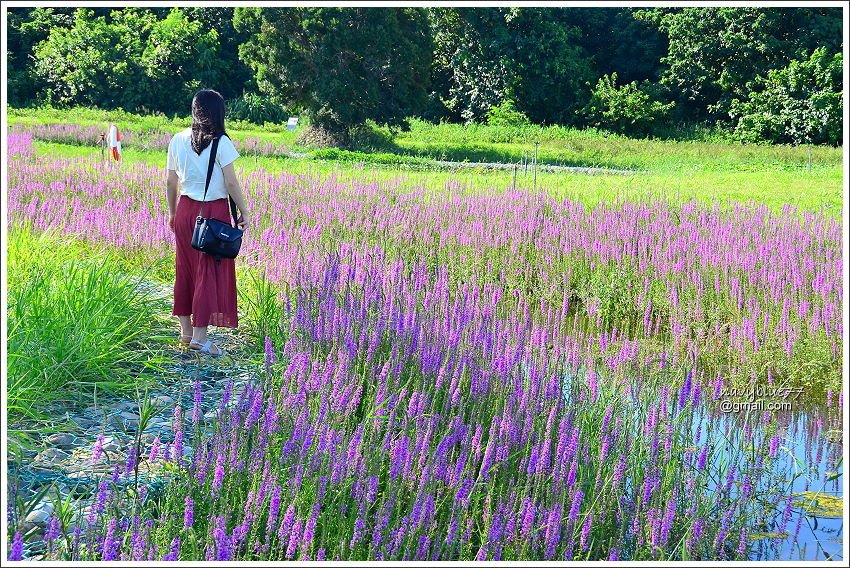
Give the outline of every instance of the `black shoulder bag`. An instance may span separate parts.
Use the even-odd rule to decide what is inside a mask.
[[[204,200],[195,224],[191,244],[193,248],[214,257],[218,262],[222,258],[232,259],[237,256],[241,247],[243,231],[237,228],[213,218],[203,218],[203,211],[207,191],[211,178],[218,145],[220,138],[216,138],[212,143],[211,151],[205,185]],[[236,206],[232,198],[228,197],[232,216],[234,221],[237,219]]]

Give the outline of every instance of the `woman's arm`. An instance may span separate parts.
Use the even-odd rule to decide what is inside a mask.
[[[250,216],[241,186],[235,174],[235,170],[232,163],[222,167],[224,178],[225,186],[229,194],[233,199],[238,209],[240,214],[237,220],[237,226],[241,229],[245,229],[251,221]]]
[[[169,225],[172,230],[174,230],[174,222],[177,200],[179,179],[175,170],[168,170],[167,181],[167,201],[169,212]]]

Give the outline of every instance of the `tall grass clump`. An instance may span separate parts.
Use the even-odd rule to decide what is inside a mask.
[[[94,389],[113,391],[131,387],[125,374],[152,363],[156,359],[142,342],[153,335],[155,314],[160,310],[150,292],[143,287],[144,277],[128,274],[116,256],[103,251],[95,256],[82,257],[83,247],[53,232],[37,234],[23,224],[9,230],[8,255],[8,371],[8,408],[11,415],[37,417],[41,405],[52,400],[78,398],[92,393]]]

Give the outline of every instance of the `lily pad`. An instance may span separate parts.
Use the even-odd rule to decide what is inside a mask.
[[[761,532],[759,533],[754,533],[747,535],[749,540],[753,541],[757,541],[765,539],[783,539],[787,538],[790,534],[783,532]]]
[[[841,518],[843,515],[843,499],[839,496],[830,495],[809,491],[793,494],[799,499],[795,499],[794,505],[803,510],[809,515],[816,517],[833,518]]]
[[[837,444],[842,441],[843,434],[841,430],[830,429],[826,431],[824,435],[828,442]]]

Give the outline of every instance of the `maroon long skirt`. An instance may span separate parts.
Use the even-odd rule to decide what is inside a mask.
[[[237,297],[234,259],[216,259],[192,248],[191,241],[196,219],[203,203],[182,195],[178,201],[175,214],[174,230],[176,242],[176,277],[174,287],[174,301],[172,314],[178,316],[191,315],[193,327],[205,327],[210,325],[235,328],[238,324],[237,315]],[[203,213],[203,217],[213,217],[229,224],[229,203],[227,198],[205,202]]]

